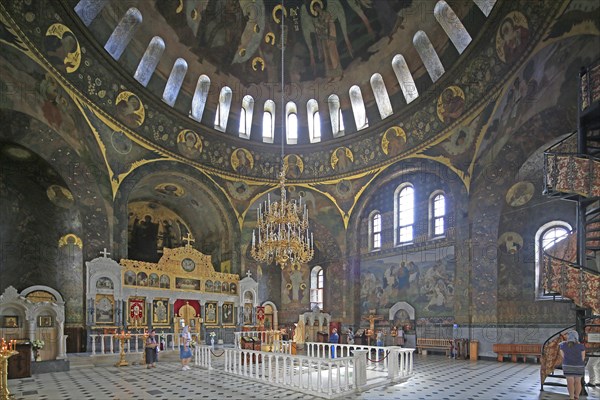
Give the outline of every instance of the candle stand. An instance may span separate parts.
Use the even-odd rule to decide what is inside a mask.
[[[120,367],[129,365],[127,361],[125,359],[125,348],[124,350],[125,345],[125,341],[130,339],[131,338],[131,334],[122,330],[120,334],[116,334],[115,337],[119,340],[120,344],[120,358],[119,362],[116,363],[115,366]]]
[[[7,381],[8,375],[8,359],[19,352],[15,350],[16,346],[16,340],[5,341],[3,337],[0,342],[0,400],[6,400],[14,398],[12,394],[9,393]]]

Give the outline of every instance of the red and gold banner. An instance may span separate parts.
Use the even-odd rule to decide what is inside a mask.
[[[256,309],[256,317],[258,321],[262,323],[264,321],[265,317],[265,307],[261,306],[257,306]]]

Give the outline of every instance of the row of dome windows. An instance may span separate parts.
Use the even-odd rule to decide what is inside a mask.
[[[115,60],[119,59],[130,42],[142,21],[142,16],[139,10],[133,7],[128,9],[107,41],[104,48]],[[453,10],[444,0],[439,0],[434,7],[434,16],[460,54],[464,51],[472,39],[462,23]],[[435,82],[446,72],[426,32],[417,31],[413,38],[413,43],[432,81]],[[151,40],[134,74],[134,78],[144,86],[148,84],[165,49],[164,40],[156,35]],[[405,59],[400,53],[393,57],[391,65],[407,103],[414,101],[419,95],[412,76]],[[162,95],[162,100],[170,106],[174,106],[188,69],[188,63],[182,58],[178,58],[174,63]],[[394,113],[382,74],[375,73],[371,76],[370,83],[381,119],[387,118]],[[207,75],[202,74],[198,79],[188,117],[200,122],[204,113],[211,82]],[[353,85],[349,90],[349,96],[355,123],[358,131],[367,128],[369,124],[361,90],[358,85]],[[233,94],[230,87],[225,86],[221,89],[214,124],[214,129],[225,132],[230,112]],[[238,131],[240,138],[250,139],[251,128],[254,110],[254,97],[247,95],[242,98]],[[346,133],[338,94],[332,94],[327,98],[332,132],[334,138],[341,137]],[[318,102],[313,98],[306,103],[309,140],[313,143],[321,141],[321,123]],[[108,2],[108,0],[80,0],[74,10],[88,27]],[[275,130],[275,102],[269,99],[263,103],[262,142],[273,143]],[[291,144],[298,144],[298,110],[295,102],[288,102],[285,108],[286,130],[286,143]],[[472,0],[487,17],[495,4],[496,0]]]

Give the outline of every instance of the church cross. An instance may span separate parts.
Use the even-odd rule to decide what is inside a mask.
[[[365,320],[369,321],[370,325],[370,329],[373,333],[374,331],[375,320],[376,321],[383,320],[383,317],[381,316],[376,316],[373,312],[367,316],[363,316],[361,320]]]
[[[250,279],[252,274],[250,270],[247,270],[246,274],[247,278],[248,276]]]
[[[188,232],[187,236],[182,239],[182,240],[187,242],[186,245],[186,246],[190,246],[190,244],[195,242],[195,241],[190,233]]]
[[[110,255],[110,253],[106,251],[108,250],[105,248],[104,247],[103,251],[100,252],[101,256],[102,254],[104,258],[107,258],[108,255]]]

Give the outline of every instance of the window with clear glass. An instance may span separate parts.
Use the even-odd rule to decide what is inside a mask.
[[[263,142],[268,143],[274,143],[274,128],[275,122],[274,118],[275,112],[275,103],[271,100],[266,100],[264,106],[262,125],[262,134]]]
[[[445,195],[440,193],[433,196],[432,201],[431,207],[432,227],[433,236],[440,236],[444,235],[445,231],[445,216],[446,212]]]
[[[535,283],[536,299],[540,300],[556,298],[557,296],[546,294],[543,287],[544,271],[543,261],[544,259],[544,252],[552,252],[554,246],[568,238],[572,228],[569,224],[563,221],[552,221],[545,224],[538,229],[535,236]]]
[[[414,190],[412,186],[406,186],[401,189],[397,195],[396,203],[397,205],[397,224],[396,233],[397,243],[400,244],[409,243],[413,241],[414,215]]]
[[[323,299],[324,277],[324,270],[319,266],[317,266],[312,269],[311,274],[310,298],[311,306],[311,310],[315,308],[315,306],[322,310],[323,310]]]
[[[381,248],[381,229],[382,231],[381,214],[378,212],[374,212],[371,216],[371,250],[377,250]]]

